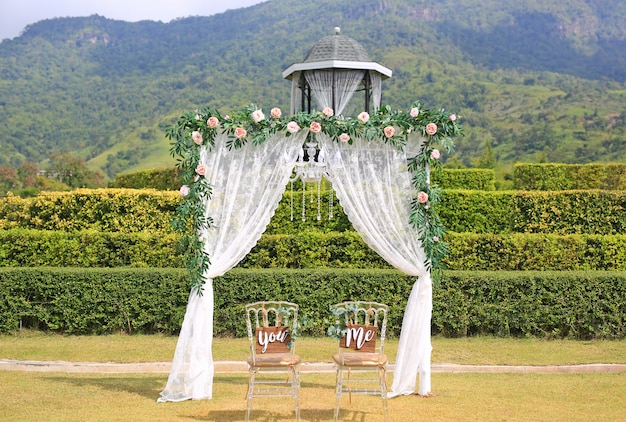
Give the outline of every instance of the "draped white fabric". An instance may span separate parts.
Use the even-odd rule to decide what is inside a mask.
[[[199,234],[205,241],[205,251],[209,254],[211,263],[205,274],[206,282],[201,296],[191,292],[167,384],[158,402],[212,398],[213,364],[212,354],[213,322],[213,279],[224,274],[244,258],[257,242],[265,230],[279,203],[306,135],[306,130],[298,134],[285,138],[281,134],[269,139],[261,145],[247,144],[240,149],[230,150],[226,145],[227,135],[218,135],[215,139],[215,147],[210,151],[205,147],[201,150],[200,163],[207,167],[206,178],[213,187],[211,199],[207,201],[205,209],[206,216],[213,218],[212,227]]]
[[[311,88],[312,93],[320,109],[327,107],[333,107],[333,92],[332,87],[335,87],[335,106],[334,115],[341,115],[345,107],[352,97],[358,86],[362,82],[364,75],[364,71],[360,70],[349,70],[319,70],[312,72],[306,72],[305,77],[307,82]]]
[[[430,393],[430,356],[431,352],[430,329],[432,310],[432,287],[429,273],[424,266],[425,255],[416,232],[409,224],[411,209],[411,176],[408,171],[406,153],[380,141],[368,141],[353,138],[353,144],[337,143],[327,137],[318,135],[320,146],[326,157],[329,173],[337,196],[345,212],[355,229],[369,246],[394,267],[407,274],[418,277],[413,287],[405,312],[390,397],[414,393],[418,369],[420,373],[420,385],[418,394]]]

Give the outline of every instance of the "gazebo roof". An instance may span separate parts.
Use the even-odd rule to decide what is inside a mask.
[[[320,39],[311,49],[302,63],[297,63],[292,65],[283,72],[283,79],[291,79],[294,73],[306,70],[345,69],[351,69],[372,70],[380,73],[383,79],[390,78],[393,71],[377,63],[372,62],[367,52],[363,46],[355,40],[349,37],[340,34],[340,28],[335,28],[335,34]]]

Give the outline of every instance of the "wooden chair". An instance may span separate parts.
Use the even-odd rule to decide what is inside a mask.
[[[249,367],[249,380],[247,396],[247,407],[245,420],[249,421],[252,411],[253,397],[293,397],[295,404],[295,420],[300,421],[299,395],[300,383],[300,367],[301,359],[295,352],[295,337],[291,338],[291,333],[297,331],[299,305],[283,301],[265,301],[245,305],[248,335],[250,344],[250,355],[247,360]],[[283,379],[286,374],[287,380]]]
[[[331,306],[331,311],[336,318],[336,325],[329,330],[334,331],[336,338],[340,336],[338,353],[334,354],[333,358],[336,368],[336,405],[333,419],[338,420],[342,394],[347,392],[351,400],[353,394],[380,396],[382,400],[384,419],[388,421],[386,370],[388,360],[384,352],[384,345],[386,333],[388,306],[380,303],[364,301],[344,302]]]

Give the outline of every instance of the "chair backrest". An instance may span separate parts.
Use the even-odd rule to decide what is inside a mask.
[[[342,336],[339,342],[340,352],[377,352],[380,354],[384,354],[384,344],[386,336],[386,331],[388,310],[388,306],[384,304],[370,301],[349,301],[330,306],[331,310],[337,319],[336,323],[340,325],[345,332]]]
[[[290,335],[298,330],[298,314],[299,306],[294,303],[283,301],[262,301],[245,305],[248,336],[250,344],[251,354],[254,361],[257,354],[274,353],[295,353],[295,338]]]

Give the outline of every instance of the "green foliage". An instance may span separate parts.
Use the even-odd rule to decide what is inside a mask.
[[[491,191],[495,190],[495,183],[496,177],[494,169],[453,169],[445,168],[440,172],[436,172],[432,174],[432,181],[443,190],[452,189],[478,190]]]
[[[515,232],[571,234],[577,233],[598,234],[620,234],[626,232],[626,191],[610,191],[596,190],[582,191],[556,191],[552,192],[540,191],[532,192],[516,191],[513,196],[511,231]]]
[[[442,201],[439,211],[440,218],[444,221],[447,229],[452,232],[499,233],[509,233],[511,229],[511,219],[513,215],[512,199],[513,191],[495,191],[445,190],[442,193]]]
[[[91,230],[74,231],[19,229],[0,230],[0,266],[11,267],[81,267],[85,268],[94,267],[183,267],[183,260],[177,249],[180,240],[179,236],[172,234],[141,232],[126,233],[122,232],[106,232]]]
[[[114,180],[108,183],[108,188],[146,189],[167,190],[178,190],[182,184],[181,179],[176,168],[164,168],[162,169],[152,169],[123,174],[117,174]]]
[[[105,232],[122,232],[129,233],[145,231],[171,233],[171,221],[174,211],[180,202],[180,195],[176,192],[148,190],[114,189],[80,189],[68,192],[44,192],[33,198],[24,199],[12,196],[0,199],[0,229],[21,228],[67,231],[94,230]]]
[[[626,270],[626,235],[604,235],[582,234],[563,235],[551,234],[507,234],[451,233],[448,237],[450,252],[444,261],[445,268],[452,270],[485,271],[566,271],[579,270],[622,271]]]
[[[626,282],[623,272],[543,272],[478,272],[446,272],[438,288],[433,290],[433,332],[449,336],[493,335],[504,336],[584,339],[607,338],[623,338],[626,334],[626,302],[618,298],[626,297]]]
[[[615,163],[611,164],[561,164],[545,163],[539,164],[519,163],[514,166],[514,179],[516,189],[525,190],[574,190],[592,189],[615,190],[626,190],[626,164]]]
[[[624,339],[626,333],[626,272],[466,272],[446,271],[433,294],[433,333],[449,336],[484,335],[527,337],[587,339]],[[189,294],[187,272],[181,269],[84,269],[59,268],[0,268],[0,332],[12,332],[20,326],[70,334],[100,334],[116,332],[137,333],[176,333],[180,330]],[[394,270],[240,270],[234,269],[214,282],[215,300],[214,329],[215,336],[246,336],[243,305],[260,300],[288,300],[300,304],[300,313],[310,321],[303,334],[323,336],[329,325],[329,305],[346,300],[373,300],[390,305],[388,331],[391,337],[399,335],[406,303],[415,279]]]
[[[539,270],[593,270],[626,271],[626,235],[485,234],[469,233],[448,233],[449,253],[442,262],[444,268],[451,270],[512,271]],[[14,229],[0,231],[0,266],[17,267],[63,266],[80,267],[125,267],[180,268],[186,266],[179,247],[180,238],[177,234],[147,233],[96,232],[89,230],[72,232]],[[263,235],[257,244],[237,267],[251,269],[274,268],[299,269],[325,268],[360,269],[391,269],[390,265],[364,243],[355,231],[325,233],[314,231],[305,231],[301,233],[286,235]]]

